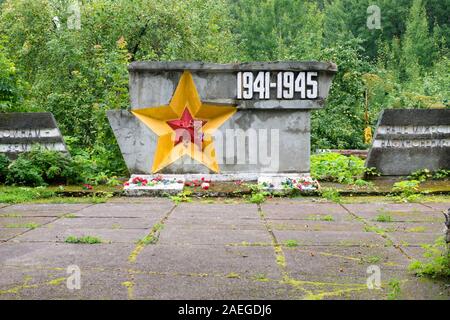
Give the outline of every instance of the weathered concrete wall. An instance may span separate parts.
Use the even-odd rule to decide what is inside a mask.
[[[135,62],[129,66],[131,110],[169,105],[182,73],[186,70],[190,71],[202,102],[227,106],[232,105],[236,106],[238,111],[220,127],[215,136],[216,157],[219,163],[221,173],[253,173],[257,172],[276,173],[308,173],[310,152],[310,110],[322,108],[328,95],[332,80],[337,68],[333,63],[309,62],[229,64],[225,65],[193,62]],[[318,97],[314,99],[260,99],[256,97],[249,100],[237,100],[236,74],[240,71],[248,71],[252,72],[265,71],[275,72],[284,71],[315,71],[318,75]],[[158,137],[128,111],[116,111],[110,110],[108,117],[130,172],[135,173],[150,173]],[[209,173],[209,169],[186,156],[165,168],[161,173]],[[243,148],[235,146],[243,143],[242,137],[232,137],[233,132],[247,133]],[[249,153],[257,154],[257,164],[253,161]],[[234,155],[229,152],[234,143]],[[246,160],[242,163],[244,152]]]
[[[405,176],[410,174],[415,171],[423,169],[435,170],[442,169],[450,169],[450,109],[386,109],[380,115],[372,147],[368,155],[366,166],[371,167],[375,167],[382,175],[391,176]]]
[[[51,150],[67,153],[66,145],[58,128],[53,114],[45,112],[40,113],[0,113],[0,152],[13,159],[17,158],[20,153],[28,152],[32,149],[33,145],[38,144],[42,147]]]

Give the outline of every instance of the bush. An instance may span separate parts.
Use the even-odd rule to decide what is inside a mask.
[[[5,183],[13,185],[42,186],[51,183],[61,183],[74,182],[78,180],[80,175],[77,171],[71,158],[59,152],[39,148],[35,148],[30,152],[19,155],[18,159],[12,162],[7,169]]]
[[[450,253],[443,237],[439,237],[433,245],[426,244],[421,247],[425,249],[424,258],[428,258],[428,262],[422,262],[415,259],[409,266],[409,270],[414,272],[418,276],[427,276],[433,278],[450,278]]]
[[[1,154],[0,155],[0,183],[5,182],[7,172],[10,161],[5,155]]]
[[[64,183],[76,180],[78,173],[74,170],[72,158],[57,151],[45,150],[37,148],[20,156],[30,161],[37,169],[45,182],[50,183]]]
[[[335,153],[327,153],[323,154],[311,155],[311,174],[313,178],[323,181],[327,181],[350,184],[364,175],[366,169],[364,165],[364,160],[354,156],[346,156]]]
[[[6,177],[6,184],[16,185],[39,186],[45,185],[44,180],[38,167],[35,166],[31,161],[26,159],[22,157],[20,157],[12,163],[9,167]]]

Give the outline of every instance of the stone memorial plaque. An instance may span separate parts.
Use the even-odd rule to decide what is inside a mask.
[[[366,163],[366,167],[375,167],[382,175],[389,176],[405,176],[422,169],[428,169],[432,171],[440,169],[450,169],[450,109],[386,109],[380,115],[377,126],[372,147],[371,146]]]
[[[196,62],[135,62],[129,65],[131,110],[108,110],[108,117],[130,173],[139,174],[165,174],[204,175],[211,174],[214,181],[231,176],[235,179],[256,180],[262,174],[293,174],[308,175],[310,167],[310,111],[324,106],[337,66],[330,62],[293,62],[226,64],[216,64]]]
[[[50,113],[0,113],[0,151],[11,159],[15,159],[21,153],[30,151],[36,143],[47,149],[66,153],[67,149],[61,134],[57,126],[54,116]]]

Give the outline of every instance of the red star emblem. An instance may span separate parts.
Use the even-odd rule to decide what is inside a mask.
[[[176,145],[183,141],[183,139],[187,137],[188,133],[191,142],[202,148],[203,136],[201,129],[208,121],[202,120],[194,119],[191,114],[188,108],[185,108],[182,115],[180,119],[172,120],[167,121],[167,124],[174,130],[176,134],[174,144]]]

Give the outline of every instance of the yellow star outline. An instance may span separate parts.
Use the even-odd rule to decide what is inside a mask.
[[[218,128],[236,112],[236,106],[224,106],[202,103],[191,74],[190,72],[184,70],[174,94],[168,106],[160,106],[144,108],[131,111],[134,115],[154,132],[159,137],[152,167],[152,172],[156,173],[183,156],[187,155],[206,166],[211,170],[215,172],[219,172],[219,167],[215,155],[215,150],[212,135]],[[201,148],[194,143],[183,140],[183,143],[175,144],[175,131],[168,125],[167,121],[180,119],[186,107],[194,119],[207,120],[206,124],[201,128],[203,135],[203,141],[201,144]]]

